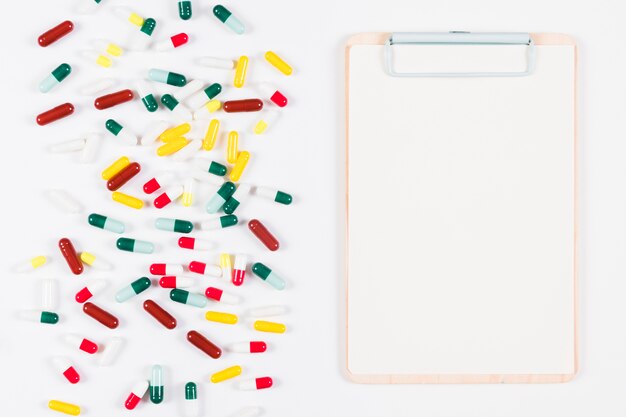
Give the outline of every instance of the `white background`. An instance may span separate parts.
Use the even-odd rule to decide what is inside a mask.
[[[108,141],[94,165],[80,167],[71,156],[47,156],[44,147],[102,125],[105,118],[91,107],[90,99],[77,97],[75,90],[98,69],[81,61],[76,53],[99,34],[122,42],[132,28],[112,22],[109,6],[117,2],[104,0],[107,10],[93,17],[76,20],[80,25],[70,37],[44,51],[35,44],[38,34],[71,15],[69,1],[8,2],[4,8],[2,86],[3,129],[1,161],[4,216],[2,270],[6,281],[0,300],[0,316],[5,319],[0,344],[3,414],[46,415],[45,405],[51,397],[76,402],[85,407],[85,415],[101,416],[121,413],[123,401],[134,380],[146,376],[152,362],[166,365],[166,402],[158,407],[143,402],[134,415],[172,416],[179,409],[184,381],[198,380],[205,415],[228,416],[246,404],[260,404],[270,416],[358,415],[362,416],[467,415],[623,415],[626,338],[621,321],[626,315],[623,255],[626,244],[626,202],[619,178],[624,175],[623,101],[626,67],[623,39],[624,8],[619,1],[461,1],[231,2],[227,4],[248,24],[249,33],[240,39],[228,33],[209,14],[209,6],[195,1],[194,20],[187,24],[176,19],[173,2],[138,1],[125,2],[164,23],[156,32],[157,39],[186,28],[198,37],[175,65],[171,56],[150,62],[137,55],[118,60],[120,78],[133,79],[150,66],[168,64],[171,69],[217,81],[217,76],[200,74],[198,68],[186,68],[194,55],[234,56],[245,52],[258,59],[267,47],[279,51],[298,69],[294,78],[285,81],[255,58],[251,66],[250,82],[267,78],[280,83],[293,100],[273,135],[258,140],[248,133],[241,142],[259,158],[249,168],[250,181],[275,185],[293,192],[297,199],[293,207],[279,207],[256,200],[242,211],[242,217],[261,216],[285,244],[279,253],[268,255],[240,228],[223,234],[223,249],[247,252],[277,268],[292,285],[279,295],[252,279],[242,290],[249,306],[283,301],[292,311],[284,320],[291,327],[286,335],[267,338],[274,348],[264,358],[242,358],[248,376],[266,374],[276,375],[277,387],[269,392],[240,393],[229,383],[214,387],[207,381],[210,373],[237,360],[231,356],[216,362],[202,356],[184,341],[184,332],[192,326],[225,342],[253,335],[244,324],[233,330],[203,322],[201,311],[172,304],[158,288],[148,293],[179,317],[179,328],[168,334],[141,311],[140,298],[118,306],[112,299],[114,290],[140,275],[152,260],[189,260],[192,256],[171,248],[175,237],[151,230],[155,209],[137,214],[109,202],[98,172],[123,151],[144,163],[144,172],[128,189],[139,192],[139,185],[159,168],[151,149],[126,150]],[[580,44],[580,179],[581,189],[580,328],[581,372],[573,382],[561,385],[451,386],[361,386],[344,379],[342,256],[342,235],[344,44],[349,35],[363,31],[451,30],[557,32],[572,34]],[[107,276],[112,284],[100,303],[119,315],[123,325],[114,333],[85,318],[72,299],[73,293],[96,274],[71,277],[57,254],[56,243],[63,234],[72,237],[80,248],[89,248],[116,262],[117,270]],[[80,195],[88,210],[106,211],[132,224],[132,233],[160,242],[160,251],[151,257],[120,253],[113,249],[114,236],[85,226],[84,219],[64,216],[46,205],[41,193],[44,188],[61,185]],[[71,388],[49,369],[49,355],[70,353],[58,340],[65,331],[81,331],[99,341],[118,333],[129,341],[117,366],[100,370],[80,353],[74,354],[85,381]],[[36,281],[44,277],[56,277],[62,285],[61,324],[53,328],[13,320],[18,310],[37,306]],[[75,63],[75,74],[47,98],[35,90],[40,78],[62,61]],[[47,127],[35,126],[34,116],[62,100],[70,96],[79,109],[72,118]],[[13,262],[41,253],[54,254],[54,262],[35,276],[18,276],[8,273]],[[136,102],[109,112],[139,131],[146,128],[149,118]],[[131,119],[124,109],[136,109],[141,118]],[[167,216],[184,215],[183,209],[170,210]],[[200,219],[201,207],[196,206],[193,217]],[[391,179],[394,161],[387,161]]]

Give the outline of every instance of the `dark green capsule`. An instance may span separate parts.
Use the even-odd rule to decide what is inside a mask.
[[[168,94],[164,94],[161,98],[161,101],[164,105],[167,108],[171,111],[175,110],[174,109],[179,103],[172,95]]]
[[[171,300],[179,303],[186,304],[189,296],[189,292],[185,290],[179,289],[172,289],[170,292],[170,298]]]
[[[58,313],[43,311],[42,310],[40,318],[40,322],[46,324],[54,324],[58,323],[59,319]]]
[[[227,171],[227,167],[221,164],[214,161],[212,161],[209,167],[208,172],[215,175],[219,176],[223,176],[226,175]]]
[[[148,35],[148,36],[152,36],[154,30],[156,26],[156,21],[152,18],[149,18],[145,19],[140,31]]]
[[[124,127],[113,119],[108,119],[105,124],[106,129],[114,135],[117,136],[119,133],[123,128]]]
[[[228,214],[230,215],[221,216],[220,219],[220,223],[222,228],[230,227],[235,225],[238,223],[238,219],[236,215]]]
[[[222,92],[222,86],[218,83],[214,83],[204,89],[204,92],[209,99],[212,99]]]
[[[178,5],[179,15],[182,20],[189,20],[192,16],[192,5],[191,1],[187,0],[183,0],[178,2]]]
[[[150,401],[155,404],[160,404],[163,400],[164,395],[163,376],[163,371],[161,365],[153,365],[152,369],[152,373],[149,386],[150,396]]]
[[[225,23],[228,18],[230,17],[232,13],[222,5],[217,5],[213,8],[213,12],[216,18],[217,17],[221,22]]]
[[[155,226],[157,229],[181,233],[190,233],[194,227],[192,222],[185,220],[165,218],[158,218],[155,222]]]
[[[57,81],[60,82],[66,78],[71,72],[71,67],[68,63],[64,63],[60,65],[57,68],[52,71],[52,74]]]
[[[192,382],[188,382],[185,386],[185,399],[188,400],[196,400],[197,398],[197,389],[196,384]]]
[[[234,212],[240,204],[240,203],[234,196],[230,198],[229,198],[223,206],[223,211],[227,214],[231,215],[230,214],[234,213]]]
[[[292,203],[292,196],[289,194],[281,191],[277,191],[274,201],[279,203],[281,204],[288,205]]]
[[[147,110],[150,112],[154,112],[159,109],[158,108],[158,103],[153,94],[148,94],[147,96],[143,97],[142,98],[142,102]]]

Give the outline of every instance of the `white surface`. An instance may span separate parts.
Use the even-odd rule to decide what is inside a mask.
[[[179,261],[179,256],[138,257],[110,249],[115,238],[46,206],[41,189],[64,184],[66,176],[76,173],[75,195],[86,194],[94,204],[110,207],[103,184],[98,183],[99,171],[122,150],[107,141],[96,165],[81,166],[70,156],[46,156],[44,146],[70,138],[105,119],[91,108],[92,99],[74,94],[86,81],[87,67],[76,54],[96,34],[122,40],[128,33],[108,30],[98,16],[81,19],[81,30],[90,31],[86,38],[73,35],[62,46],[77,65],[76,72],[46,98],[37,93],[37,84],[61,58],[57,48],[42,50],[34,44],[40,32],[68,16],[68,1],[30,2],[38,11],[24,11],[24,2],[7,2],[1,27],[6,65],[2,65],[4,148],[0,155],[4,215],[2,268],[5,285],[0,297],[0,319],[4,331],[0,338],[0,368],[8,376],[3,384],[4,414],[55,416],[44,407],[52,396],[77,401],[95,396],[96,405],[86,405],[85,416],[118,415],[135,378],[148,377],[151,365],[158,360],[165,365],[166,403],[156,406],[142,404],[132,414],[136,416],[170,416],[179,409],[185,380],[197,379],[206,416],[229,417],[248,404],[260,404],[268,416],[451,416],[614,416],[623,415],[626,333],[621,330],[625,311],[626,196],[622,179],[626,175],[623,94],[626,89],[623,25],[624,5],[617,1],[530,0],[523,2],[494,0],[390,1],[297,2],[244,0],[227,4],[247,23],[250,34],[237,39],[212,19],[206,3],[195,2],[194,31],[206,45],[201,55],[230,56],[249,51],[257,53],[250,69],[265,67],[257,61],[263,48],[272,47],[297,69],[292,79],[272,78],[290,93],[289,113],[279,119],[281,130],[268,141],[245,140],[256,143],[270,161],[249,166],[257,182],[294,192],[294,206],[282,209],[255,198],[249,201],[269,216],[285,247],[278,271],[293,284],[280,295],[257,283],[244,287],[246,300],[259,291],[276,299],[262,303],[289,303],[289,333],[270,338],[274,349],[264,362],[254,362],[256,372],[272,371],[277,386],[265,392],[240,393],[228,385],[210,386],[207,375],[218,366],[184,342],[182,328],[201,318],[203,311],[165,304],[181,319],[181,331],[167,332],[142,311],[136,299],[123,306],[108,301],[104,304],[124,320],[120,331],[110,332],[77,313],[73,300],[61,308],[70,332],[82,332],[101,343],[118,333],[127,339],[134,331],[152,335],[150,339],[124,345],[118,368],[92,368],[86,354],[76,356],[87,384],[75,387],[60,384],[49,366],[48,357],[65,352],[60,330],[14,321],[16,309],[36,307],[36,277],[8,275],[7,266],[36,253],[56,254],[55,245],[60,235],[79,236],[76,243],[85,248],[102,240],[92,252],[127,264],[128,273],[100,274],[114,282],[102,295],[110,298],[118,286],[145,270],[152,260]],[[345,41],[352,33],[381,30],[447,30],[451,29],[483,31],[553,31],[571,34],[579,41],[581,56],[580,109],[581,157],[581,371],[573,383],[552,385],[451,385],[363,386],[344,379],[343,310],[341,222],[343,155],[343,57]],[[61,100],[68,93],[82,106],[72,119],[42,129],[33,123],[36,113]],[[62,296],[68,298],[95,273],[79,278],[69,276],[58,259],[37,277],[58,277]],[[171,3],[135,0],[131,7],[176,19]],[[114,213],[133,224],[132,234],[151,225],[157,213],[145,217],[121,207]],[[233,234],[243,243],[229,249],[258,251],[243,229]],[[159,40],[189,24],[172,20],[158,36]],[[156,169],[151,158],[133,188],[153,175]],[[174,245],[175,236],[153,231],[148,237]],[[128,78],[139,73],[130,62],[122,66]],[[142,148],[128,148],[142,158],[150,152]],[[132,123],[132,128],[144,129],[147,118]],[[226,337],[223,344],[238,341],[239,337]],[[184,62],[171,69],[187,70]]]
[[[388,76],[382,64],[383,45],[355,45],[350,50],[349,194],[348,370],[357,375],[510,374],[570,374],[574,372],[574,50],[572,46],[537,46],[537,68],[531,76],[500,78],[401,78]],[[462,49],[464,56],[442,70],[458,72],[480,60],[486,72],[510,55],[510,46],[479,47],[405,46],[401,58],[407,71],[420,63],[449,59]],[[393,177],[383,176],[377,166],[385,161],[393,161]],[[382,215],[381,208],[389,209],[390,213]]]

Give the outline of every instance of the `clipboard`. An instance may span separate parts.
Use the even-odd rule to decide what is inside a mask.
[[[365,33],[350,37],[345,50],[346,70],[346,375],[356,383],[553,383],[570,381],[578,371],[577,316],[576,100],[577,48],[571,36],[556,34],[450,32],[446,33]]]

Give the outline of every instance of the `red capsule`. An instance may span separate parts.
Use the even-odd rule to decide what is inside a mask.
[[[119,320],[113,315],[90,302],[86,302],[83,306],[83,311],[88,315],[96,320],[105,326],[111,329],[117,328],[119,324]]]
[[[74,247],[71,241],[67,238],[61,238],[59,242],[58,246],[69,267],[73,274],[79,275],[83,272],[84,268],[83,264]]]
[[[132,100],[134,96],[132,91],[130,89],[126,89],[120,91],[99,97],[95,99],[94,104],[97,110],[101,110],[109,108]]]
[[[41,47],[46,47],[51,44],[55,42],[72,31],[74,27],[74,25],[71,21],[67,20],[52,28],[38,37],[38,42]]]
[[[79,382],[80,380],[80,376],[76,370],[73,366],[68,367],[63,373],[64,376],[70,383],[75,384]]]
[[[154,301],[149,299],[144,302],[143,306],[144,310],[152,316],[160,323],[165,327],[170,330],[175,328],[177,324],[176,320],[173,316]]]
[[[97,353],[98,349],[98,345],[95,343],[85,338],[81,341],[79,348],[81,350],[85,352],[90,354],[94,354]]]
[[[174,48],[177,48],[187,43],[188,41],[188,35],[185,33],[180,33],[175,35],[170,38]]]
[[[63,118],[72,114],[75,109],[72,103],[65,103],[60,105],[42,113],[37,116],[36,121],[38,125],[42,126]]]
[[[208,339],[195,330],[193,330],[188,332],[187,337],[188,341],[196,347],[214,359],[218,359],[222,353],[221,349],[208,340]]]
[[[249,228],[252,232],[270,251],[275,251],[279,249],[279,242],[268,230],[260,221],[256,219],[252,219],[247,223]]]
[[[262,353],[266,351],[267,347],[266,343],[262,341],[251,341],[250,344],[250,353]]]
[[[286,97],[279,91],[277,90],[272,96],[271,94],[270,100],[280,107],[284,107],[287,105],[288,101]]]
[[[263,107],[263,101],[260,99],[245,99],[241,100],[233,100],[224,102],[223,106],[223,110],[228,113],[237,112],[251,112],[260,111]]]
[[[257,390],[262,389],[266,389],[272,387],[273,383],[273,381],[271,377],[259,377],[261,378],[256,378],[255,383],[256,381],[256,388]]]
[[[134,162],[124,167],[121,171],[116,174],[107,182],[107,186],[108,190],[112,191],[116,191],[120,188],[141,171],[141,167],[139,163]]]
[[[151,179],[144,184],[143,189],[146,194],[150,194],[162,187],[161,186],[156,177]]]

